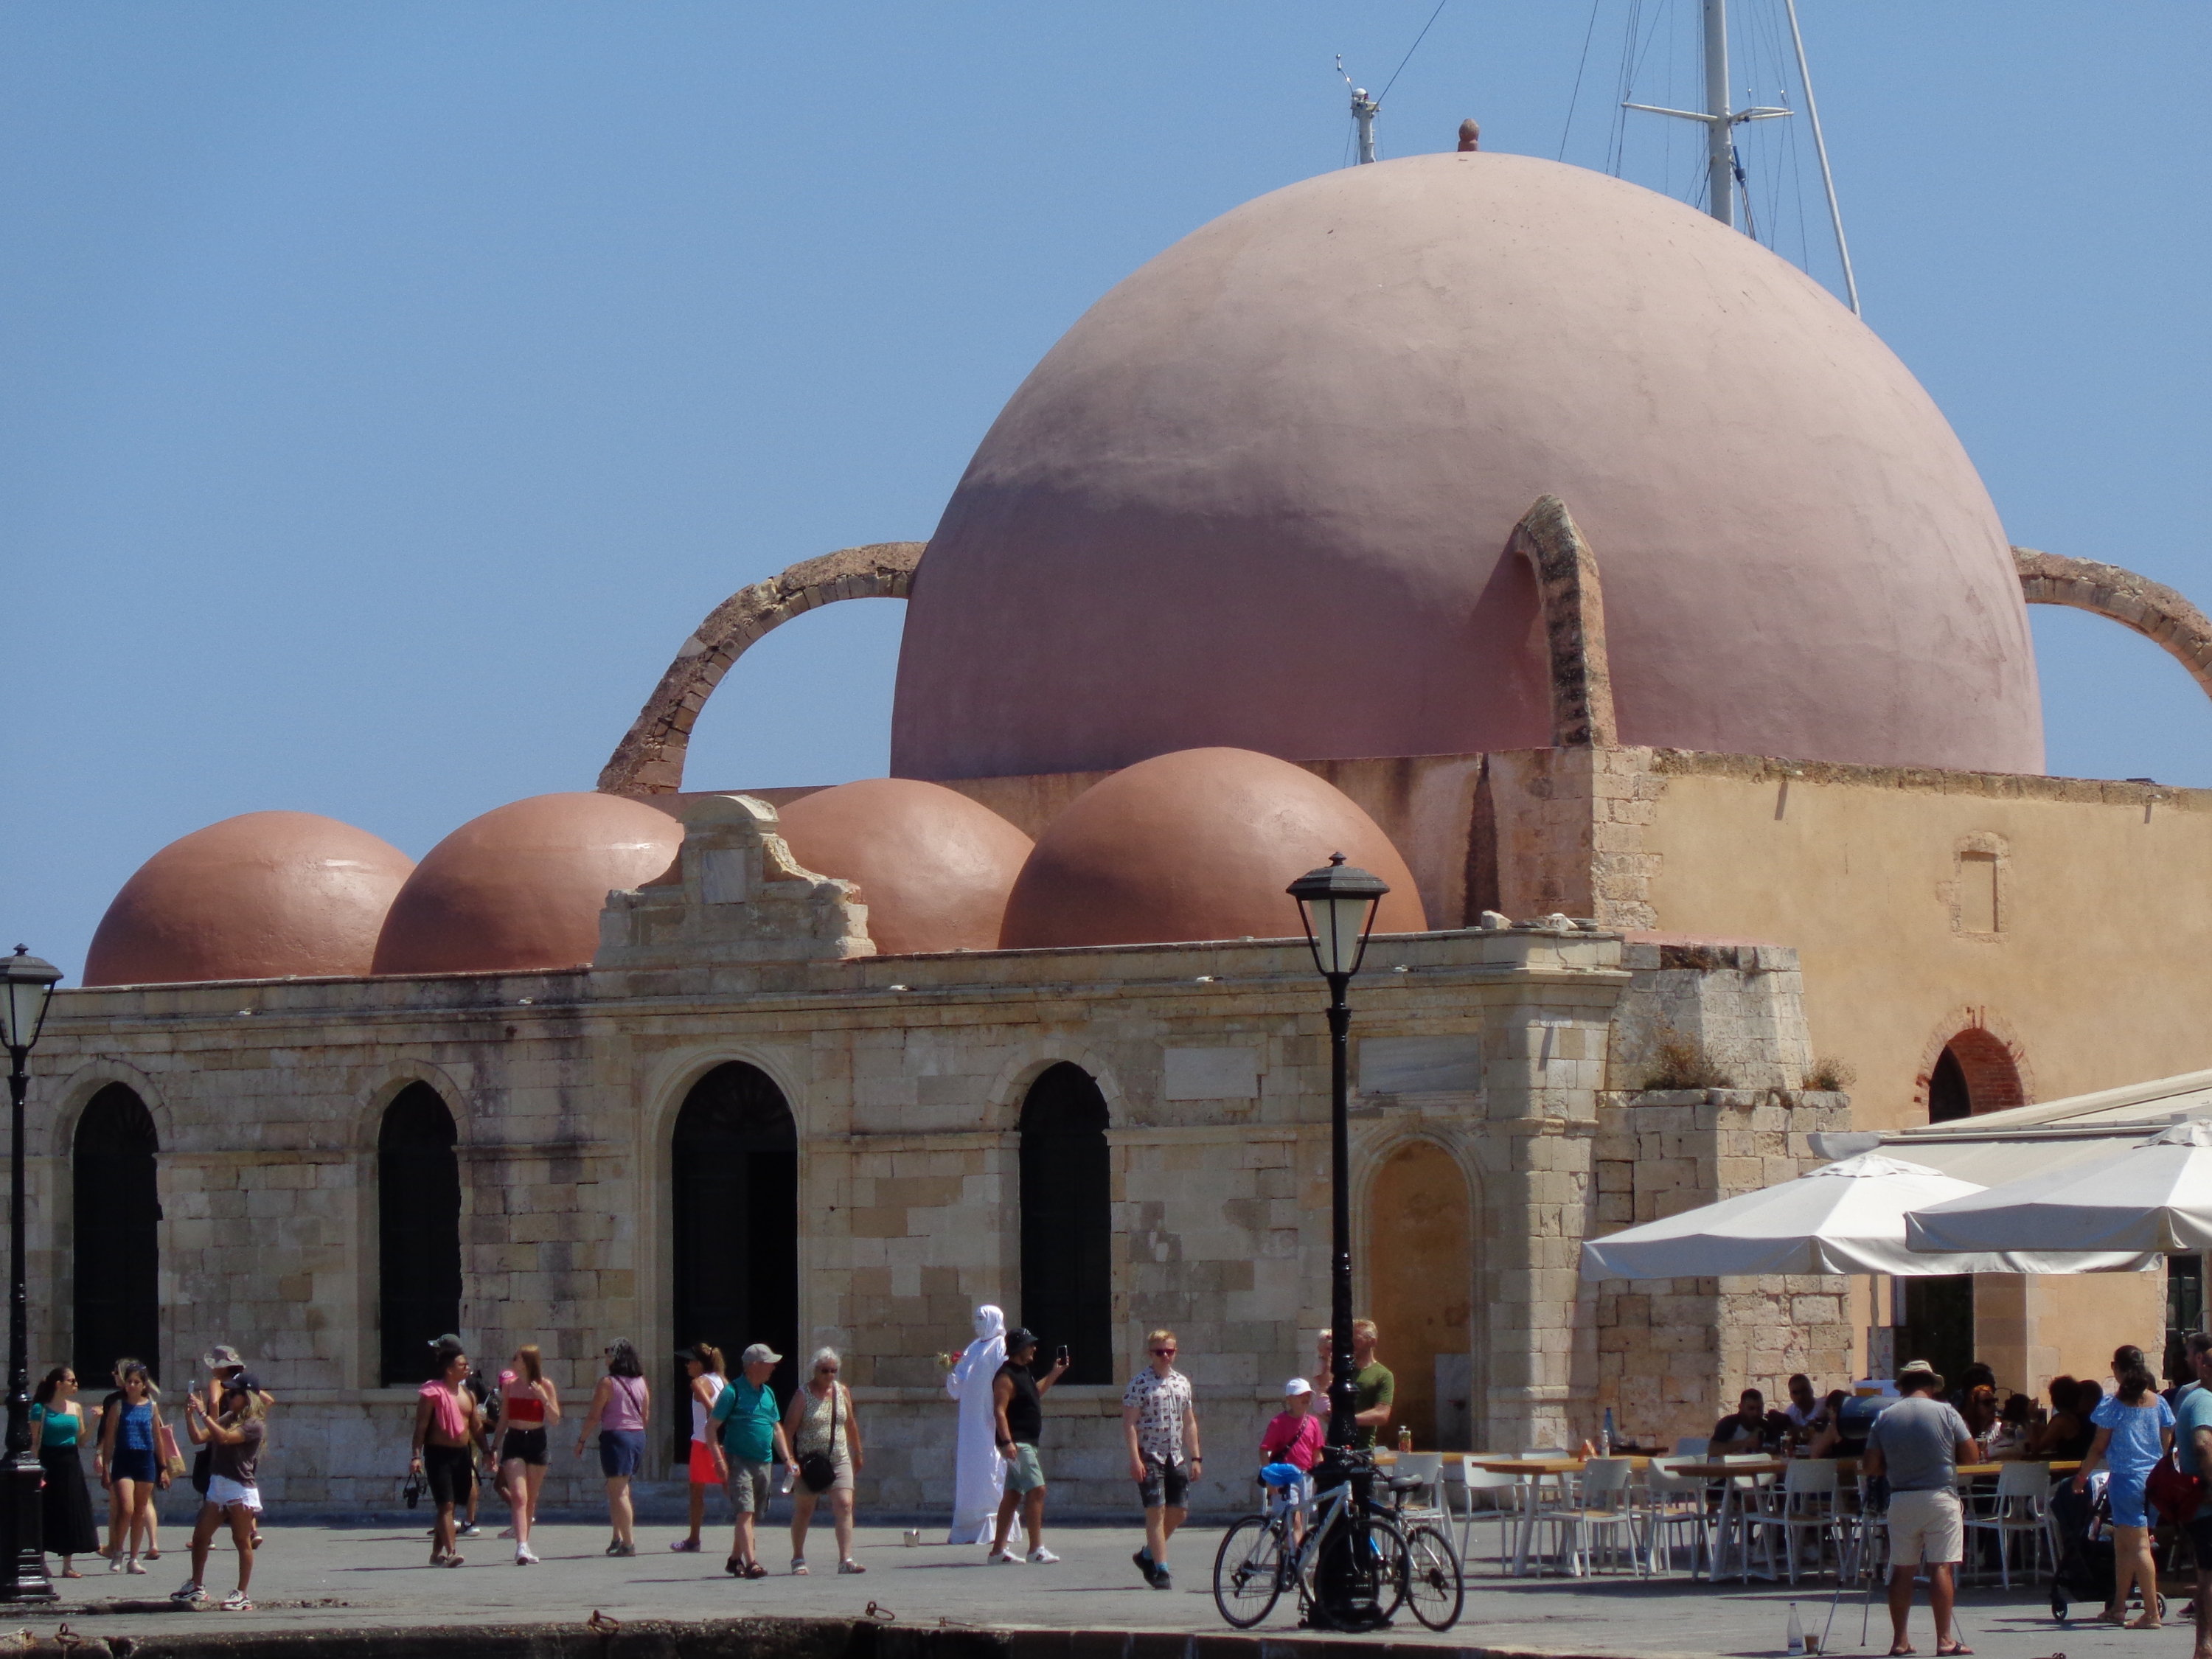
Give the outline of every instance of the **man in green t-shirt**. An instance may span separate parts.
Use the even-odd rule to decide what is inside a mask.
[[[769,1379],[781,1357],[764,1344],[755,1343],[744,1350],[738,1376],[726,1386],[711,1410],[712,1419],[721,1425],[721,1439],[727,1462],[728,1491],[736,1513],[734,1546],[725,1569],[734,1577],[764,1578],[767,1570],[757,1559],[755,1540],[755,1517],[765,1513],[770,1498],[770,1460],[779,1457],[789,1469],[793,1463]]]
[[[1392,1416],[1395,1392],[1395,1375],[1375,1358],[1379,1332],[1371,1320],[1357,1320],[1353,1324],[1356,1446],[1370,1449],[1376,1446]],[[1325,1328],[1320,1334],[1317,1349],[1318,1385],[1325,1394],[1334,1382],[1332,1333]]]

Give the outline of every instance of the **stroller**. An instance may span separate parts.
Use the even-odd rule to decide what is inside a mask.
[[[2100,1480],[2087,1492],[2075,1492],[2070,1480],[2061,1480],[2049,1495],[2049,1508],[2058,1540],[2058,1563],[2051,1581],[2051,1609],[2054,1619],[2065,1622],[2069,1601],[2081,1601],[2100,1608],[2110,1603],[2116,1584],[2115,1548],[2111,1534],[2110,1505]],[[2159,1610],[2163,1617],[2164,1597],[2159,1597]]]

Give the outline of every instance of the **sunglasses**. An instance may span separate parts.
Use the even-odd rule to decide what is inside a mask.
[[[1150,1351],[1154,1356],[1169,1357],[1173,1357],[1178,1351],[1176,1347],[1154,1347]]]

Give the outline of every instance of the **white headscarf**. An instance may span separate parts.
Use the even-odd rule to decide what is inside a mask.
[[[1003,1487],[1006,1464],[996,1446],[994,1379],[1006,1358],[1005,1321],[1002,1310],[993,1304],[978,1306],[973,1321],[976,1336],[946,1378],[946,1392],[960,1406],[953,1516],[948,1541],[957,1545],[986,1542],[990,1538]]]

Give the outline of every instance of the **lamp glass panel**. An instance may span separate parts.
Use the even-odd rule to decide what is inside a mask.
[[[1373,901],[1364,896],[1334,898],[1320,901],[1311,906],[1317,951],[1325,973],[1349,973],[1357,961]]]

